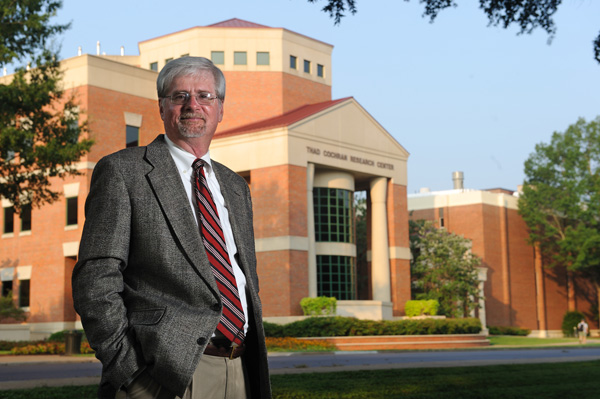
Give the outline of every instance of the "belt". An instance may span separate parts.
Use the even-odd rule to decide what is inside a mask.
[[[235,359],[243,355],[245,351],[245,344],[238,345],[232,344],[229,346],[216,345],[211,342],[205,347],[204,354],[211,356],[226,357],[230,359]]]

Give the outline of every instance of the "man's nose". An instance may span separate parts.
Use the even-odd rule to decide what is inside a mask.
[[[184,107],[194,108],[198,108],[201,107],[201,104],[200,104],[196,95],[190,95],[188,101],[184,103]]]

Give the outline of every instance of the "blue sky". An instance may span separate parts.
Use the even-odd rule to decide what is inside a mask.
[[[458,7],[444,10],[433,24],[423,17],[423,7],[417,0],[357,1],[358,11],[354,16],[348,15],[338,26],[321,10],[324,1],[312,4],[304,0],[239,0],[169,2],[146,0],[88,2],[79,0],[65,0],[55,20],[72,23],[71,29],[58,39],[62,47],[62,59],[76,56],[78,46],[82,46],[83,52],[95,54],[98,40],[104,53],[117,55],[123,45],[126,55],[139,55],[137,42],[191,27],[208,25],[235,17],[273,27],[282,27],[334,45],[332,73],[334,98],[352,96],[411,153],[408,165],[408,193],[415,193],[423,186],[435,190],[452,189],[451,172],[464,171],[466,188],[482,189],[500,187],[514,190],[524,179],[523,164],[538,142],[548,142],[554,131],[563,131],[580,117],[590,120],[600,115],[600,65],[593,60],[592,40],[600,33],[600,0],[564,0],[555,16],[557,32],[551,45],[547,45],[548,35],[540,30],[530,35],[516,35],[517,29],[489,28],[487,19],[474,0],[457,0]]]

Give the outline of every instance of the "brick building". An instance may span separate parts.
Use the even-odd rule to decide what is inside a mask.
[[[429,192],[408,195],[408,209],[412,220],[421,219],[435,221],[437,225],[472,241],[472,252],[480,257],[486,275],[484,279],[485,313],[488,326],[516,326],[532,330],[532,335],[544,337],[562,335],[561,326],[564,314],[569,310],[579,310],[585,314],[592,330],[598,328],[598,322],[594,321],[597,311],[595,288],[584,279],[575,277],[563,268],[546,268],[532,246],[527,243],[528,231],[525,223],[518,213],[518,192],[502,189],[480,190],[463,189],[462,172],[454,172],[454,189],[445,191]]]
[[[352,98],[331,99],[332,46],[283,28],[273,28],[235,19],[212,25],[192,28],[139,43],[140,56],[79,55],[62,61],[66,93],[75,95],[95,143],[90,153],[79,161],[80,176],[53,180],[53,189],[64,194],[58,202],[16,216],[7,200],[2,201],[0,251],[0,274],[3,292],[13,291],[14,300],[28,312],[27,323],[0,323],[0,339],[34,339],[44,337],[52,332],[81,326],[72,305],[70,279],[76,259],[84,218],[84,204],[94,166],[101,157],[129,146],[146,145],[163,130],[158,110],[155,84],[158,71],[171,59],[184,56],[203,56],[209,58],[223,70],[227,81],[225,115],[211,146],[211,156],[236,171],[248,181],[253,197],[256,244],[264,317],[281,319],[302,314],[299,299],[309,296],[325,295],[338,297],[338,314],[377,319],[388,319],[402,314],[404,304],[410,297],[410,281],[408,237],[406,150]],[[367,267],[357,272],[353,208],[353,193],[364,190],[369,200],[369,261]],[[356,284],[359,272],[369,288],[358,296]]]

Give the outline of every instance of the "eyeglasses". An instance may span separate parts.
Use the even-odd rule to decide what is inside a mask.
[[[218,98],[216,95],[209,92],[198,92],[193,95],[197,103],[201,105],[211,105],[214,100]],[[168,98],[172,104],[178,105],[182,105],[187,103],[191,99],[192,95],[187,92],[179,92],[170,96],[166,96],[163,98]]]

